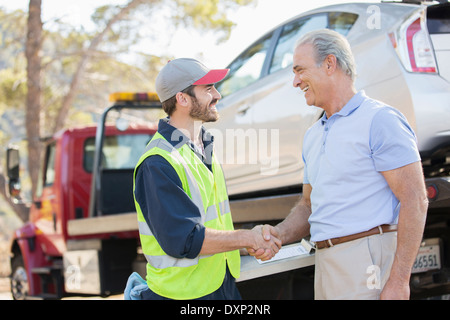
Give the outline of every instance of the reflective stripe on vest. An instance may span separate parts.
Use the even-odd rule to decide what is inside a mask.
[[[206,217],[203,219],[205,223],[214,219],[218,218],[217,207],[214,205],[207,207]],[[146,221],[138,221],[140,235],[141,234],[149,236],[154,236],[149,227]],[[219,203],[220,210],[222,214],[223,215],[230,212],[230,208],[228,199]]]

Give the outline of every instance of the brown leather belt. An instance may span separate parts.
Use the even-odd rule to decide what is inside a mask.
[[[386,225],[381,225],[373,228],[367,231],[359,233],[341,237],[315,242],[316,249],[330,248],[335,245],[362,238],[365,237],[377,234],[382,234],[384,233],[397,231],[397,225],[388,225],[384,224]]]

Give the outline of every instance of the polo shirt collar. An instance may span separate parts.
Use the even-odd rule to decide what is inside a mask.
[[[346,104],[340,111],[333,115],[343,116],[347,116],[354,112],[362,103],[367,97],[365,94],[364,90],[360,90],[362,91],[357,92]],[[321,122],[323,126],[328,120],[325,111],[321,119]]]

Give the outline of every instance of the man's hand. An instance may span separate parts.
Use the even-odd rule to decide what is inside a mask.
[[[265,261],[271,259],[278,252],[282,245],[279,235],[278,230],[274,227],[270,225],[259,225],[252,229],[252,230],[257,236],[258,244],[253,247],[247,248],[248,253],[258,259]]]
[[[394,284],[394,281],[390,280],[388,280],[382,291],[380,295],[380,300],[409,300],[410,296],[410,289],[409,284],[408,282],[404,283],[402,283]]]

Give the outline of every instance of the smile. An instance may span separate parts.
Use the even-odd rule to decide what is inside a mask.
[[[210,103],[210,107],[216,109],[216,105],[218,101],[216,98],[215,100],[214,100]]]
[[[306,93],[308,91],[309,87],[309,86],[304,87],[306,88],[301,89],[302,91]]]

